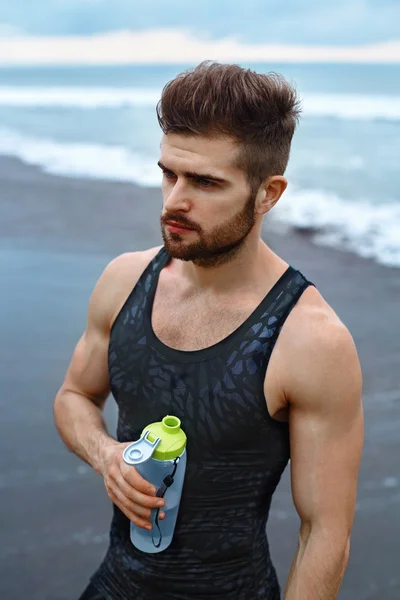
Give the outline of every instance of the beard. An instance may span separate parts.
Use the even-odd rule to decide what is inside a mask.
[[[167,213],[161,216],[161,231],[166,251],[173,258],[191,262],[201,267],[214,267],[230,261],[239,251],[246,239],[255,224],[255,205],[256,193],[252,193],[241,210],[229,220],[217,226],[210,233],[205,233],[183,217]],[[193,227],[196,232],[197,240],[193,242],[187,242],[183,236],[165,231],[165,221],[172,220],[184,226]]]

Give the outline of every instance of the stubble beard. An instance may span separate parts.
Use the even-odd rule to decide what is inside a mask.
[[[208,268],[218,266],[229,262],[238,254],[255,223],[255,200],[256,194],[252,193],[249,197],[243,209],[231,219],[214,228],[210,233],[204,234],[200,231],[196,231],[197,241],[190,243],[185,241],[184,236],[167,232],[161,218],[161,233],[167,253],[173,258],[185,261],[190,261],[199,267]],[[172,220],[173,216],[167,217]]]

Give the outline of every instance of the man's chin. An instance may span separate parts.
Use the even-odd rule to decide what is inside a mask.
[[[172,258],[178,259],[186,261],[190,261],[196,259],[198,254],[194,249],[187,245],[182,242],[175,242],[171,240],[164,240],[164,245],[168,255]]]

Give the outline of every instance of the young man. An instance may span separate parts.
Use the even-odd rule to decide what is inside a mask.
[[[334,600],[347,565],[363,436],[360,365],[351,335],[318,291],[304,276],[275,254],[260,238],[263,216],[273,208],[287,187],[284,176],[299,110],[294,90],[280,77],[258,74],[235,65],[203,64],[178,76],[165,87],[157,111],[163,134],[159,165],[163,173],[162,247],[125,254],[111,261],[100,278],[90,300],[87,327],[76,348],[64,382],[55,399],[55,422],[65,444],[102,476],[114,509],[108,553],[81,599],[132,600],[178,599],[277,600],[281,591],[271,562],[265,530],[271,498],[290,457],[293,500],[301,520],[298,547],[286,587],[285,600]],[[130,521],[143,528],[150,526],[150,510],[158,506],[154,488],[121,459],[124,447],[138,439],[145,425],[162,419],[167,413],[179,417],[187,437],[187,468],[179,515],[172,544],[161,553],[149,554],[136,550],[129,538]],[[119,406],[118,440],[107,433],[101,411],[111,390]]]

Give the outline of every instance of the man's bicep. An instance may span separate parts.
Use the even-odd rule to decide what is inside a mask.
[[[86,330],[78,342],[74,351],[62,388],[65,391],[70,391],[81,394],[90,399],[100,407],[102,408],[110,392],[108,370],[108,341],[106,337],[102,332]]]
[[[64,391],[72,391],[84,395],[102,408],[110,392],[108,366],[108,351],[111,329],[114,322],[131,290],[150,261],[161,248],[157,247],[143,252],[124,253],[112,260],[106,267],[98,281],[91,295],[89,303],[86,329],[76,347],[62,387]]]
[[[303,372],[299,377],[290,413],[291,473],[293,499],[304,528],[336,529],[339,535],[350,533],[354,516],[358,474],[363,442],[363,413],[361,399],[361,374],[356,349],[346,329],[334,326],[327,340],[315,345],[315,355],[309,360],[304,357]]]
[[[112,261],[106,268],[96,285],[91,295],[88,308],[86,329],[75,347],[62,387],[62,391],[70,391],[81,394],[94,402],[102,408],[109,394],[108,357],[108,351],[111,317],[114,306],[114,299],[110,296],[110,292],[115,286],[110,285],[110,274],[116,261]]]

